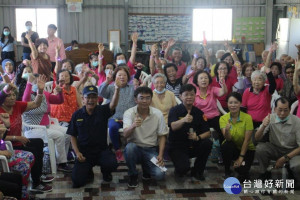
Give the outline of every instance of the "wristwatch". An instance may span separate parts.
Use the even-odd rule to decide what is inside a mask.
[[[284,157],[287,163],[291,158],[287,155],[284,155]]]

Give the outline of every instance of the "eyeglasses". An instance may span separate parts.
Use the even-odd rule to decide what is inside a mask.
[[[226,71],[228,69],[226,68],[219,68],[218,70],[222,71]]]
[[[147,100],[145,101],[149,101],[153,98],[150,96],[146,97],[138,97],[138,100],[142,101]]]

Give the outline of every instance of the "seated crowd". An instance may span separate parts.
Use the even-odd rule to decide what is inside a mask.
[[[143,180],[153,179],[160,180],[165,179],[164,161],[169,158],[174,164],[174,176],[183,177],[189,174],[193,179],[205,181],[205,167],[213,146],[213,140],[219,141],[221,148],[218,161],[223,163],[225,177],[236,176],[241,181],[251,179],[249,172],[254,159],[258,160],[261,172],[257,177],[263,180],[271,179],[271,172],[267,170],[271,160],[275,161],[274,168],[282,168],[287,164],[298,185],[300,181],[300,105],[295,115],[291,111],[291,105],[300,101],[300,63],[287,55],[282,55],[280,60],[271,60],[277,47],[274,43],[269,50],[262,53],[263,62],[257,65],[240,60],[230,45],[226,43],[227,51],[219,50],[216,54],[217,63],[212,63],[205,44],[203,54],[196,50],[190,66],[182,60],[182,49],[175,47],[176,41],[172,39],[161,43],[161,50],[157,44],[152,45],[149,64],[151,83],[141,80],[143,65],[135,61],[137,47],[138,33],[132,34],[131,57],[127,60],[125,54],[121,53],[115,55],[114,63],[107,63],[102,54],[104,50],[103,44],[99,42],[98,51],[89,55],[89,63],[82,63],[74,66],[72,60],[66,59],[63,41],[55,36],[57,28],[54,24],[48,26],[48,38],[39,38],[38,34],[31,30],[32,22],[26,22],[27,32],[22,34],[23,62],[17,67],[13,49],[14,41],[9,33],[5,33],[5,40],[13,46],[2,50],[2,57],[0,93],[0,135],[2,140],[12,142],[14,153],[1,148],[0,155],[6,156],[10,170],[19,172],[19,176],[12,173],[0,173],[0,187],[4,195],[22,199],[28,199],[28,185],[31,177],[33,191],[49,192],[53,188],[47,184],[55,178],[49,174],[43,174],[43,148],[48,139],[54,140],[57,169],[66,173],[72,173],[73,188],[81,187],[94,178],[93,166],[100,166],[104,182],[112,182],[112,173],[118,168],[118,162],[126,162],[129,177],[128,187],[138,187],[138,175],[137,164],[141,164]],[[72,151],[76,153],[76,160],[73,168],[68,163],[67,154]],[[47,132],[40,131],[24,126],[24,124],[44,126]],[[78,41],[72,41],[72,45],[65,50],[71,51],[78,48]],[[56,118],[60,124],[51,124],[51,118]],[[190,168],[190,158],[195,158],[194,164]],[[3,32],[9,32],[9,28],[5,27]],[[44,90],[49,83],[51,89]],[[300,58],[300,44],[297,51]],[[112,149],[108,143],[108,138],[112,144]],[[272,100],[275,92],[277,98]],[[5,49],[11,51],[3,53]]]

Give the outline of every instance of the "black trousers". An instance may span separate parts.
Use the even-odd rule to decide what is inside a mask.
[[[14,197],[18,199],[21,199],[22,193],[22,175],[17,173],[3,172],[1,173],[0,174],[0,191],[6,196]]]
[[[231,162],[237,160],[240,154],[240,151],[232,141],[226,141],[225,143],[221,145],[221,152],[223,157],[223,161],[225,169],[225,172],[230,170]],[[245,164],[244,166],[241,166],[237,168],[235,168],[235,171],[239,173],[241,175],[248,175],[249,172],[254,159],[255,153],[255,151],[253,150],[247,150],[247,151],[244,158]]]
[[[190,169],[190,163],[189,159],[195,157],[197,157],[196,158],[193,169],[195,173],[203,173],[204,170],[206,165],[207,160],[212,148],[212,141],[209,139],[204,139],[198,142],[193,142],[193,148],[175,148],[171,146],[170,147],[169,151],[169,155],[174,165],[176,172],[182,175],[186,174]]]
[[[35,160],[34,164],[31,170],[31,177],[33,182],[33,186],[36,186],[40,184],[40,178],[42,173],[43,159],[43,151],[44,143],[42,139],[38,138],[37,138],[28,139],[31,141],[27,143],[26,146],[14,146],[14,149],[19,150],[24,150],[33,153]]]
[[[214,138],[217,139],[219,139],[220,144],[222,144],[223,140],[224,142],[224,137],[221,131],[219,122],[220,116],[217,116],[211,119],[208,119],[207,121],[209,125],[209,127],[215,128],[214,129],[217,133],[218,138]]]
[[[73,187],[77,188],[85,185],[88,179],[92,169],[95,165],[100,165],[102,174],[107,174],[112,172],[116,170],[118,166],[118,165],[115,154],[111,151],[111,150],[107,149],[100,152],[96,155],[86,154],[83,151],[82,153],[86,158],[86,162],[80,162],[76,159],[74,167],[72,171],[72,177]]]

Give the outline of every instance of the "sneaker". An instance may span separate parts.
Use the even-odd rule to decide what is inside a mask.
[[[44,184],[38,184],[40,185],[31,188],[31,191],[42,192],[48,192],[52,191],[52,186],[51,186]]]
[[[139,187],[138,186],[138,175],[133,175],[129,177],[128,187],[133,188]]]
[[[45,183],[52,182],[54,179],[54,177],[49,174],[45,175],[47,174],[42,174],[41,178],[40,176],[41,181]]]
[[[120,150],[118,150],[115,152],[117,161],[120,162],[125,162],[125,161],[122,150],[118,149]]]
[[[103,181],[108,183],[112,181],[112,177],[111,173],[104,173],[103,176]]]
[[[71,173],[72,172],[72,168],[68,165],[64,163],[65,164],[59,164],[57,170],[60,171],[68,173]]]
[[[146,181],[151,179],[151,175],[147,173],[143,173],[142,178],[142,179]]]

